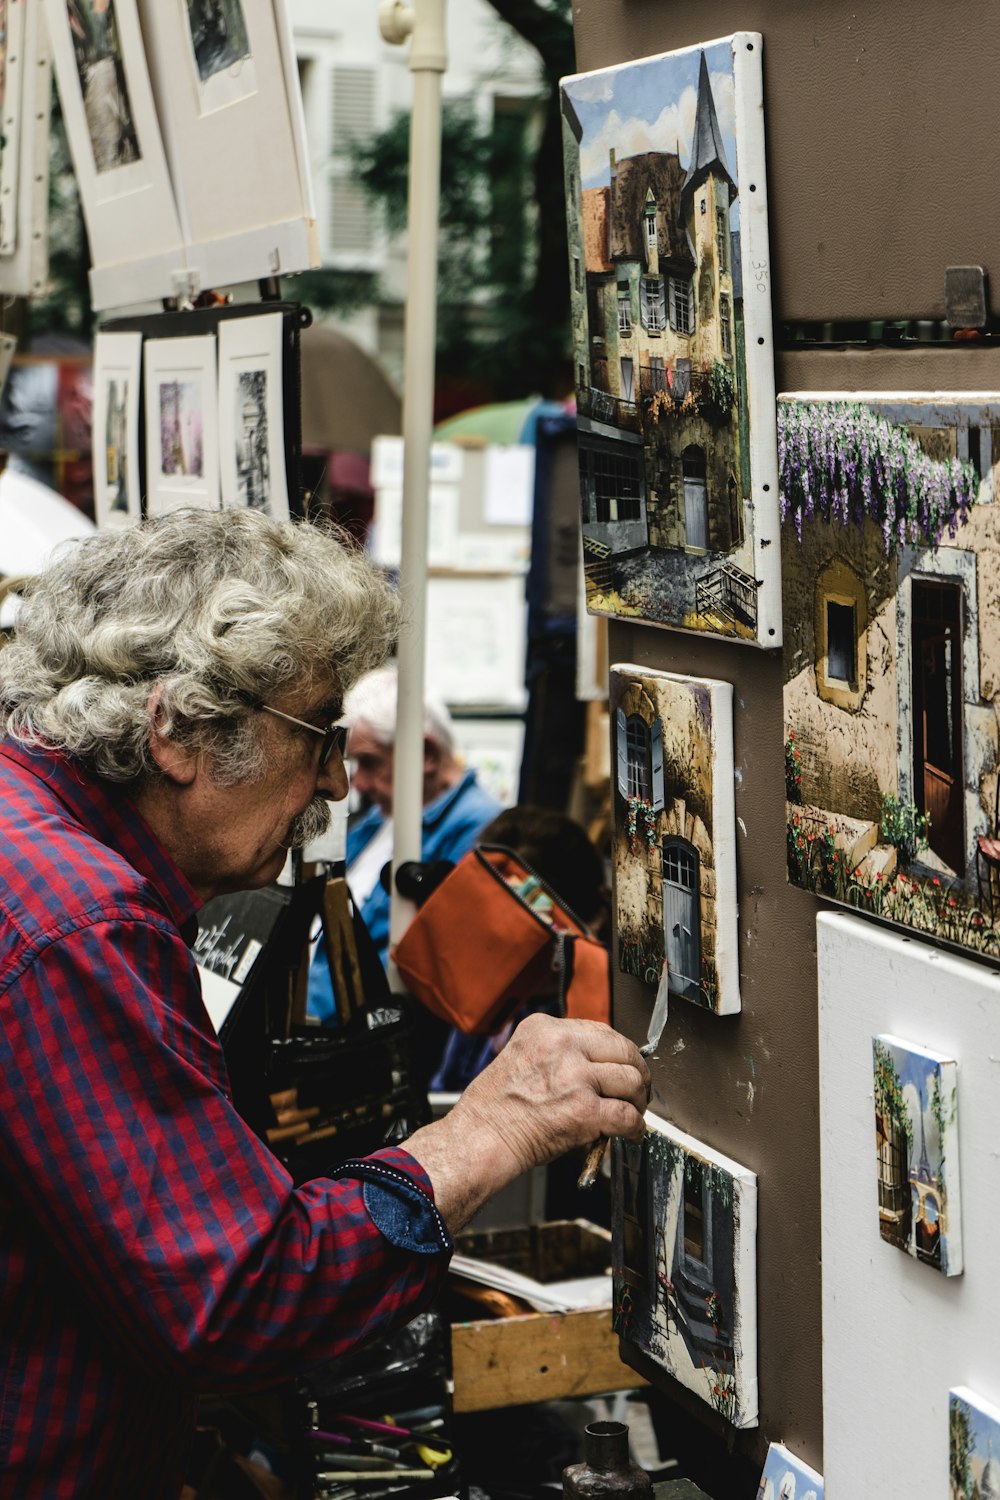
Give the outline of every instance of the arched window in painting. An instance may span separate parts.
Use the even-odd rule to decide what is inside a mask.
[[[692,845],[682,838],[666,838],[663,844],[663,911],[665,951],[668,967],[669,989],[678,995],[692,997],[700,992],[701,935],[700,930],[700,879],[698,854]]]
[[[706,462],[704,450],[693,444],[684,449],[682,460],[684,490],[686,547],[690,549],[708,550],[708,528]]]
[[[650,803],[654,812],[660,812],[664,806],[663,727],[658,717],[650,725],[640,713],[627,714],[620,707],[616,712],[616,753],[618,790],[623,799],[637,798]]]

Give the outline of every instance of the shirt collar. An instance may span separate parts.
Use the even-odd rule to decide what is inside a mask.
[[[194,917],[202,902],[175,862],[134,805],[125,786],[98,776],[64,753],[48,748],[29,748],[8,739],[0,742],[0,754],[45,783],[72,816],[101,842],[122,856],[157,892],[169,916],[186,939],[193,937]]]
[[[425,807],[423,811],[423,827],[428,828],[435,826],[447,813],[466,788],[475,778],[475,769],[468,769],[455,785],[447,789]]]

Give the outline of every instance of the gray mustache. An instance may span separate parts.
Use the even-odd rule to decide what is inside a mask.
[[[331,820],[331,810],[327,799],[318,796],[313,799],[305,810],[292,820],[284,841],[285,846],[291,849],[298,849],[318,838],[327,831]]]

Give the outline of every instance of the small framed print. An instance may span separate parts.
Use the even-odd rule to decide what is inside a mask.
[[[214,335],[148,340],[145,347],[146,452],[147,456],[147,509],[150,516],[189,506],[218,510],[220,503],[216,342]]]
[[[142,348],[142,336],[138,333],[98,333],[95,342],[93,453],[95,511],[98,526],[103,528],[124,526],[141,518],[140,411]]]
[[[278,519],[289,518],[289,500],[285,460],[284,421],[284,319],[279,312],[230,320],[220,323],[218,338],[219,380],[219,446],[221,466],[221,504],[261,510]]]

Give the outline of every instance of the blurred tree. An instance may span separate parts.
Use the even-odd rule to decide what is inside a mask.
[[[87,343],[91,342],[94,319],[89,292],[89,250],[75,174],[72,167],[58,91],[53,90],[48,214],[49,254],[49,284],[44,296],[33,299],[27,306],[27,330],[29,341],[43,334],[71,336]]]
[[[513,398],[532,392],[557,396],[573,388],[569,338],[569,298],[559,90],[559,79],[575,66],[569,0],[488,0],[498,15],[538,52],[541,61],[540,92],[525,111],[521,101],[497,100],[492,120],[484,124],[470,101],[446,101],[443,111],[438,296],[438,384],[464,393],[466,400],[449,401],[443,389],[445,407],[480,400]],[[355,177],[383,212],[389,232],[402,232],[406,223],[410,116],[404,111],[370,141],[354,145]],[[322,309],[344,313],[382,295],[376,283],[359,289],[354,278],[333,272],[314,272],[297,279],[296,295]]]

